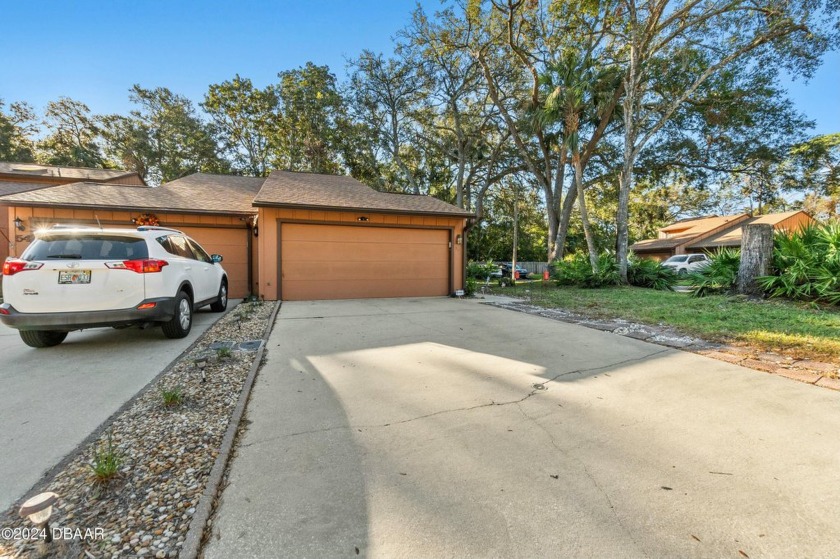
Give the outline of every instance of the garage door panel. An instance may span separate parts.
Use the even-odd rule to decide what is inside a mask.
[[[417,279],[409,279],[396,284],[392,281],[386,280],[346,280],[339,282],[332,280],[283,281],[284,300],[350,299],[376,297],[407,297],[440,295],[448,293],[448,280],[438,278],[431,286],[427,280]],[[293,294],[294,299],[287,299],[286,290]],[[432,294],[426,294],[431,290]]]
[[[420,229],[359,226],[340,226],[283,224],[283,241],[298,241],[310,243],[329,243],[345,241],[350,235],[355,243],[364,243],[383,244],[383,235],[387,235],[387,239],[394,242],[402,242],[414,244],[425,244],[430,242],[428,235],[416,235]],[[448,237],[448,232],[444,230],[424,230],[429,233],[436,234],[436,238]],[[318,228],[317,237],[313,237],[313,233],[306,229]],[[352,229],[352,233],[348,233],[348,227]]]
[[[284,261],[293,262],[305,262],[311,260],[316,253],[320,260],[329,260],[359,262],[373,262],[379,260],[393,261],[392,255],[398,255],[400,260],[419,260],[436,262],[448,255],[448,245],[391,243],[386,248],[381,244],[366,243],[336,242],[324,247],[314,243],[299,243],[284,244],[283,257]]]
[[[420,279],[448,279],[435,272],[432,263],[416,262],[401,263],[396,268],[393,262],[380,262],[360,264],[356,262],[314,261],[315,262],[287,263],[286,270],[281,273],[283,281],[312,280],[321,280],[336,281],[330,278],[378,280],[387,279],[401,280]]]
[[[421,296],[447,295],[450,289],[449,270],[450,249],[449,244],[450,232],[446,230],[379,227],[299,224],[282,224],[281,229],[281,298],[288,300]]]

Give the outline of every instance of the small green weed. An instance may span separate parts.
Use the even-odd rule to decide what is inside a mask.
[[[184,398],[183,389],[179,386],[172,388],[164,388],[160,391],[163,402],[166,407],[173,407],[182,403]]]
[[[110,432],[107,439],[107,444],[100,444],[95,448],[90,466],[98,483],[104,483],[112,479],[118,475],[123,459],[121,454],[114,446]]]
[[[228,359],[232,356],[232,352],[229,348],[225,347],[222,347],[217,349],[216,353],[218,358],[221,359]]]

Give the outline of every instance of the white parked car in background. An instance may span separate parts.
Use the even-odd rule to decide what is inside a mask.
[[[705,254],[684,254],[682,255],[676,255],[669,258],[662,263],[663,266],[671,268],[680,276],[686,275],[691,272],[701,269],[709,264],[710,260]]]
[[[18,329],[22,340],[29,346],[39,348],[60,344],[70,331],[98,327],[119,327],[159,325],[168,338],[183,338],[191,331],[194,310],[207,305],[219,312],[226,310],[228,295],[228,280],[219,255],[210,255],[196,242],[179,231],[161,227],[143,226],[136,229],[56,228],[36,232],[36,238],[19,258],[8,258],[3,265],[3,303],[0,307],[0,319],[5,325]]]

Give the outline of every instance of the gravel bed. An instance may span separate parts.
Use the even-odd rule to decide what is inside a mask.
[[[840,390],[840,363],[828,363],[807,359],[799,360],[772,352],[706,341],[700,338],[685,335],[670,327],[641,324],[617,318],[601,318],[595,319],[562,309],[548,309],[531,304],[529,300],[509,297],[498,297],[483,303],[488,305],[562,321],[670,347],[700,354],[712,358],[783,376],[834,390]]]
[[[268,322],[276,303],[253,302],[240,304],[208,330],[180,361],[163,374],[102,432],[99,437],[72,460],[42,490],[57,492],[60,497],[50,521],[52,534],[60,530],[72,536],[47,544],[37,539],[0,539],[0,557],[80,557],[85,558],[134,557],[177,557],[210,471],[214,464],[223,437],[256,353],[253,346],[246,346],[249,350],[220,351],[211,349],[212,343],[224,340],[237,343],[263,339],[267,332]],[[106,482],[96,481],[92,467],[94,452],[107,449],[110,444],[120,458],[119,475]],[[33,528],[32,524],[18,516],[16,506],[0,516],[0,528]],[[163,392],[176,389],[182,393],[181,403],[165,406]],[[203,370],[197,363],[206,360]]]

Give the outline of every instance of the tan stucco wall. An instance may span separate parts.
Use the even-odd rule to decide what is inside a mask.
[[[364,227],[387,225],[402,227],[428,227],[453,229],[453,240],[459,235],[463,236],[463,230],[466,224],[466,218],[399,214],[388,214],[369,212],[304,210],[280,208],[259,208],[258,260],[259,266],[257,292],[267,300],[276,300],[278,296],[277,276],[278,262],[278,221],[287,222],[331,223],[353,225]],[[464,284],[463,250],[464,244],[453,243],[450,257],[452,261],[452,279],[453,289],[462,289]],[[368,217],[368,221],[364,222],[357,221],[360,216]]]
[[[156,213],[161,225],[178,229],[195,239],[207,252],[222,254],[224,258],[223,265],[229,277],[229,293],[232,298],[243,298],[252,292],[248,286],[247,243],[248,233],[245,223],[237,216],[204,215],[169,213]],[[7,228],[16,217],[20,217],[26,225],[26,229],[16,234],[29,235],[34,229],[51,226],[58,223],[88,225],[96,225],[97,216],[104,227],[132,228],[131,219],[143,212],[99,210],[20,207],[0,207],[0,219],[5,215]],[[10,254],[19,257],[29,244],[28,242],[15,243]]]

